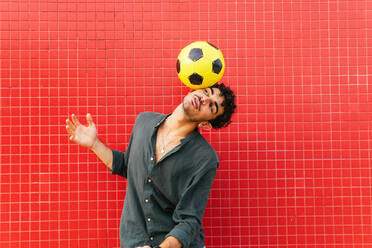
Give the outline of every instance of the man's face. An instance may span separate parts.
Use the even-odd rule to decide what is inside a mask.
[[[199,122],[212,120],[220,115],[224,112],[224,107],[220,106],[224,100],[224,97],[220,95],[221,93],[218,88],[204,88],[206,89],[201,89],[193,91],[186,95],[183,101],[183,107],[185,114],[189,117],[191,121]]]

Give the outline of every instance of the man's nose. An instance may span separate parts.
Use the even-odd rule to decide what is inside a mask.
[[[206,104],[210,102],[211,100],[211,98],[206,96],[203,96],[201,99],[202,104]]]

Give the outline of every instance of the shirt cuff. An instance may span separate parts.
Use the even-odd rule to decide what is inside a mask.
[[[121,151],[113,150],[112,149],[113,156],[112,169],[110,169],[110,173],[113,174],[120,174],[120,165],[124,164],[123,163],[124,155]]]

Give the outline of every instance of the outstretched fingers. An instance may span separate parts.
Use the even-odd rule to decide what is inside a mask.
[[[69,135],[70,135],[69,138],[71,141],[76,141],[77,139],[77,137],[76,130],[79,125],[81,125],[79,121],[75,115],[76,114],[72,114],[71,116],[71,120],[69,119],[66,120],[66,129]]]
[[[76,114],[72,114],[71,117],[71,119],[73,123],[76,127],[80,125],[81,125],[79,121],[75,115]]]
[[[92,117],[90,113],[88,113],[86,117],[88,125],[90,126],[94,125],[94,123]]]
[[[86,115],[87,123],[88,121],[88,126],[84,125],[81,124],[75,114],[72,114],[70,119],[66,119],[66,129],[70,140],[78,144],[82,145],[86,147],[91,147],[97,136],[96,128],[91,115],[89,114]]]
[[[70,140],[73,140],[75,135],[75,131],[76,129],[73,123],[68,119],[66,121],[66,129],[68,133],[70,136],[69,135]]]
[[[75,131],[75,129],[76,129],[74,124],[68,119],[66,119],[66,129],[69,133]]]

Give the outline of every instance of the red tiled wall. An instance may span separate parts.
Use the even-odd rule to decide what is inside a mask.
[[[221,1],[133,1],[30,1],[0,1],[0,127],[0,247],[119,247],[118,230],[126,184],[125,180],[109,175],[105,167],[92,153],[69,142],[65,130],[65,119],[74,112],[82,119],[88,111],[97,123],[100,138],[114,149],[125,149],[135,117],[142,110],[170,113],[188,91],[178,80],[174,66],[179,50],[192,41],[207,40],[218,46],[224,53],[227,66],[223,82],[230,85],[237,94],[238,110],[229,129],[203,133],[219,153],[221,163],[204,218],[207,247],[372,247],[372,227],[371,210],[372,88],[369,84],[372,61],[372,2],[367,0],[298,1]]]

